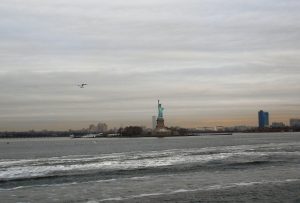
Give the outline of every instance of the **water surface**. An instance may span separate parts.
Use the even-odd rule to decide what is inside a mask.
[[[53,138],[13,139],[0,139],[0,196],[2,201],[7,202],[175,202],[193,202],[238,201],[251,202],[255,201],[282,202],[295,202],[300,201],[300,133],[264,133],[259,134],[240,134],[216,136],[186,137],[154,138],[107,138],[85,139]]]

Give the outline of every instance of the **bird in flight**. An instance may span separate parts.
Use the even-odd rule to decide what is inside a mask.
[[[89,85],[85,83],[81,83],[83,84],[76,85],[80,87],[80,88],[84,88],[84,86]]]

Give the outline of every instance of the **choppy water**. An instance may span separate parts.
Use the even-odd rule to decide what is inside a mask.
[[[150,138],[72,139],[28,139],[0,140],[0,198],[6,202],[136,202],[175,202],[244,201],[248,202],[257,201],[287,202],[300,201],[300,134],[294,133],[277,134],[239,134],[228,136],[178,137],[160,139],[156,138]]]

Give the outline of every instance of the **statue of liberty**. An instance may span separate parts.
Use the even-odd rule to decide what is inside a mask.
[[[158,99],[158,116],[156,122],[157,120],[156,131],[161,131],[161,130],[165,131],[166,129],[164,123],[163,113],[164,109],[162,106],[162,105]]]
[[[159,99],[158,101],[158,118],[163,118],[163,113],[164,109],[160,103],[159,104]]]

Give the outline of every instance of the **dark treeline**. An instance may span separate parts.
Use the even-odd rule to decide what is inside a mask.
[[[130,137],[147,136],[155,136],[152,131],[151,129],[146,129],[139,126],[126,126],[128,127],[118,129],[118,133],[119,133],[121,137]],[[169,136],[183,136],[188,135],[189,130],[185,128],[175,127],[170,127],[165,129],[168,129],[170,132]]]
[[[0,132],[0,138],[24,138],[47,137],[70,137],[71,134],[75,137],[80,137],[90,133],[92,133],[87,130],[80,130],[58,131],[49,131],[45,130],[41,131],[37,131],[31,130],[32,131],[16,132]],[[212,131],[207,131],[191,129],[186,128],[174,127],[169,127],[171,128],[166,128],[172,132],[168,135],[173,136],[182,136],[191,135],[191,133],[211,133],[215,132],[224,133],[236,133],[240,132],[249,133],[277,132],[300,132],[300,127],[294,128],[289,127],[279,128],[255,128],[248,130],[242,131],[238,130]],[[120,128],[117,130],[109,130],[106,132],[102,133],[102,137],[110,137],[110,134],[117,134],[118,137],[130,137],[149,136],[153,136],[151,129],[146,129],[139,126],[126,126],[128,127]]]
[[[0,132],[0,138],[26,138],[43,137],[66,137],[70,136],[70,133],[67,131],[35,131],[31,130],[33,131],[17,132]]]
[[[254,133],[267,132],[300,132],[300,127],[293,127],[285,126],[287,127],[273,128],[255,128],[251,130],[245,131],[250,133],[252,132]]]
[[[138,126],[127,126],[129,127],[121,128],[119,129],[119,133],[123,136],[140,136],[144,134],[143,128]]]

